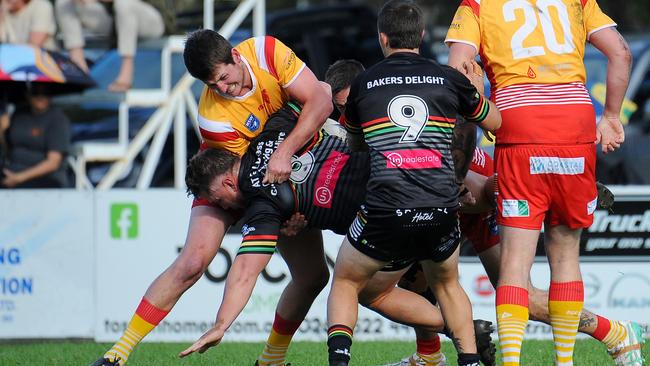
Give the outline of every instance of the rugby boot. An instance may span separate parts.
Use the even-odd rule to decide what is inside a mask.
[[[121,359],[120,357],[116,357],[116,358],[112,360],[108,358],[102,357],[96,361],[92,364],[89,366],[122,366],[121,362],[120,364]]]
[[[474,322],[475,335],[476,339],[477,353],[479,353],[481,362],[486,366],[496,366],[496,346],[492,341],[491,334],[494,332],[495,328],[492,322],[480,319],[476,319]]]
[[[617,366],[642,366],[646,365],[645,359],[642,352],[642,346],[645,342],[644,332],[641,326],[637,323],[629,321],[621,321],[620,324],[623,325],[627,333],[625,338],[614,347],[608,350],[608,352],[612,357]]]
[[[405,358],[400,361],[396,363],[389,364],[383,366],[447,366],[445,355],[440,352],[441,358],[438,359],[436,363],[427,362],[415,353],[411,357]]]

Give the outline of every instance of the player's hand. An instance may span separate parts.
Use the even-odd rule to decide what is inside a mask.
[[[469,189],[463,184],[462,184],[460,188],[459,199],[460,205],[461,207],[465,207],[472,206],[476,204],[476,200]]]
[[[224,336],[225,331],[219,328],[213,327],[196,341],[195,343],[183,351],[179,353],[179,357],[183,358],[195,352],[201,353],[202,354],[210,348],[219,344]]]
[[[284,155],[278,148],[271,156],[268,163],[266,173],[264,178],[263,183],[282,183],[290,178],[291,170],[291,155]]]
[[[460,71],[470,80],[473,86],[474,85],[478,92],[484,95],[484,84],[483,71],[482,69],[475,60],[472,60],[468,62],[463,62],[462,66],[463,70]]]
[[[295,236],[303,229],[307,226],[307,221],[304,215],[300,213],[295,213],[282,225],[284,226],[280,229],[280,233],[285,236]]]
[[[602,116],[597,125],[597,137],[595,143],[601,145],[602,152],[606,154],[615,150],[618,149],[625,139],[625,133],[621,122],[618,116],[612,117]]]

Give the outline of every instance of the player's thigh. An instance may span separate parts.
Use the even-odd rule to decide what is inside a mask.
[[[375,259],[362,252],[352,245],[346,235],[339,250],[334,271],[334,276],[335,280],[342,280],[354,282],[359,285],[359,288],[362,288],[368,283],[372,276],[390,262]]]
[[[537,244],[540,230],[525,229],[516,227],[500,226],[501,248],[499,275],[499,284],[502,285],[506,284],[526,288],[529,275],[536,252]]]
[[[552,179],[553,191],[551,207],[545,221],[545,227],[564,225],[572,229],[587,228],[593,223],[593,214],[597,205],[597,190],[595,181],[596,147],[592,144],[557,147],[552,153],[556,167]]]
[[[394,288],[402,277],[408,270],[409,268],[407,267],[402,269],[394,271],[379,271],[375,273],[360,293],[360,301],[366,299],[366,303],[378,297]]]
[[[276,247],[287,264],[294,281],[300,281],[306,278],[315,277],[329,276],[329,272],[326,264],[321,230],[309,228],[302,231],[296,235],[291,237],[281,236]]]
[[[222,241],[226,232],[233,221],[231,216],[221,208],[209,206],[196,206],[191,209],[189,226],[185,244],[179,255],[172,266],[180,266],[191,271],[201,270],[201,272],[208,266],[215,256],[221,246]]]
[[[531,167],[531,158],[545,153],[542,148],[532,145],[514,145],[512,146],[499,147],[495,150],[496,164],[496,170],[498,175],[497,184],[498,195],[497,202],[497,224],[506,226],[527,229],[541,229],[546,213],[550,207],[552,196],[552,188],[546,174],[536,174]]]
[[[432,288],[447,283],[458,281],[459,277],[458,266],[459,260],[460,246],[457,246],[454,252],[448,257],[442,261],[438,262],[430,260],[425,260],[420,262],[423,268],[423,271],[427,280]]]

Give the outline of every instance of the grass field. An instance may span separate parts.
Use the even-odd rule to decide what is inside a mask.
[[[256,357],[263,347],[263,343],[224,343],[201,355],[192,355],[183,359],[178,359],[177,354],[189,344],[176,343],[144,343],[138,347],[129,360],[128,366],[196,366],[200,365],[211,366],[252,366]],[[26,365],[62,365],[87,366],[100,356],[111,345],[88,342],[57,342],[43,343],[0,343],[0,366]],[[352,349],[352,364],[362,366],[375,366],[398,360],[414,352],[414,342],[355,342]],[[296,342],[290,348],[288,360],[295,366],[327,365],[326,343],[306,342]],[[613,365],[603,346],[594,340],[581,340],[577,342],[575,354],[575,366],[590,366]],[[554,364],[552,341],[526,341],[524,345],[522,365],[548,366]],[[443,342],[443,349],[449,361],[449,365],[456,365],[456,355],[450,342]],[[645,358],[650,358],[650,347],[644,347]]]

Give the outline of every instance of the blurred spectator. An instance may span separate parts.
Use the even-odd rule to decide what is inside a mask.
[[[49,49],[56,49],[56,45],[54,41],[54,36],[56,32],[56,22],[54,17],[53,6],[48,0],[1,0],[0,7],[0,42],[5,43],[32,44],[32,45]]]
[[[62,33],[65,47],[70,51],[71,58],[83,69],[88,69],[83,52],[83,30],[104,35],[111,32],[110,25],[114,24],[117,39],[118,51],[122,58],[121,66],[117,77],[108,87],[110,91],[122,92],[130,89],[133,81],[134,61],[138,38],[148,39],[161,37],[165,30],[165,24],[159,11],[149,3],[139,0],[56,0],[56,8],[57,16]],[[106,21],[112,17],[114,22]],[[105,6],[104,10],[100,9]]]
[[[51,99],[45,86],[39,85],[33,85],[27,96],[28,106],[18,107],[11,117],[5,114],[0,119],[0,130],[5,137],[0,142],[4,142],[3,150],[7,152],[7,159],[0,175],[0,188],[56,188],[69,186],[65,169],[65,158],[70,148],[70,122],[60,109],[50,105]]]
[[[88,72],[88,66],[85,59],[83,48],[85,45],[84,35],[90,35],[107,39],[111,37],[113,29],[113,20],[105,5],[95,0],[56,0],[55,5],[55,12],[64,46],[68,50],[71,60],[81,67],[84,71]]]

